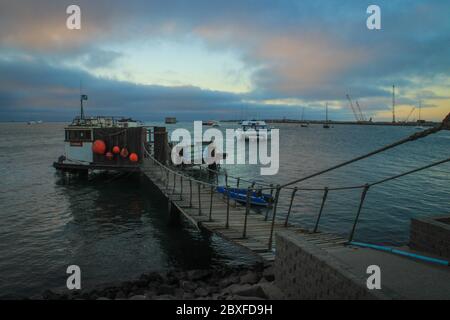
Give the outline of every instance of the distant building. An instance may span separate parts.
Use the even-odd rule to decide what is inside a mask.
[[[166,117],[165,119],[165,123],[168,124],[176,124],[177,122],[176,117]]]

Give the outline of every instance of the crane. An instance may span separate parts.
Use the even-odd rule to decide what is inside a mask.
[[[413,107],[412,108],[410,112],[406,118],[404,122],[407,123],[409,120],[411,116],[415,110],[417,108]]]
[[[359,112],[360,120],[361,121],[366,121],[366,119],[364,115],[361,110],[361,108],[358,101],[357,100],[355,101]]]
[[[355,110],[353,103],[349,94],[346,95],[346,96],[350,104],[350,106],[354,115],[354,116],[356,120],[356,121],[360,121],[360,120]]]

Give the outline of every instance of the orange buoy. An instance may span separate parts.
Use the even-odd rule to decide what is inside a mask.
[[[120,153],[120,154],[123,158],[127,158],[129,154],[129,153],[127,149],[128,148],[122,148],[122,149]]]
[[[104,141],[102,140],[95,140],[92,146],[92,149],[95,154],[97,154],[101,155],[105,154],[106,149],[106,145]]]
[[[130,161],[133,162],[138,162],[138,155],[135,153],[131,153],[129,157]]]
[[[114,146],[112,150],[113,153],[115,154],[119,154],[120,152],[120,148],[118,146]]]
[[[108,160],[112,160],[114,156],[112,152],[107,152],[106,155],[105,155]]]

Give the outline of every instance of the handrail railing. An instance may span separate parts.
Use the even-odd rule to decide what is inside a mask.
[[[235,179],[238,189],[241,181],[247,182],[252,184],[247,187],[246,202],[246,210],[244,224],[243,237],[245,238],[247,234],[247,218],[250,208],[250,197],[254,190],[260,192],[270,190],[271,194],[275,191],[274,202],[272,208],[272,218],[269,238],[268,249],[272,250],[273,235],[278,205],[282,190],[292,190],[289,207],[284,223],[285,228],[289,226],[289,218],[291,214],[293,204],[298,191],[319,191],[323,192],[323,196],[320,209],[314,227],[313,232],[317,232],[327,198],[330,191],[336,191],[358,189],[362,189],[361,197],[356,216],[353,223],[349,238],[350,243],[353,239],[354,235],[359,218],[368,192],[371,187],[421,171],[449,162],[450,158],[439,161],[414,169],[377,181],[360,185],[337,187],[309,188],[300,187],[292,185],[329,172],[393,148],[408,142],[417,140],[428,136],[442,130],[450,130],[450,113],[440,125],[414,134],[406,138],[374,151],[304,177],[281,185],[274,186],[264,182],[256,184],[256,182],[226,174],[225,177],[225,192],[227,204],[226,228],[229,228],[230,200],[229,187],[229,179]],[[213,196],[214,192],[219,185],[218,182],[214,183],[199,180],[191,176],[171,168],[154,158],[144,145],[145,154],[162,170],[162,177],[166,176],[166,190],[169,190],[169,185],[170,175],[173,175],[173,186],[172,193],[175,193],[176,187],[176,177],[179,176],[181,183],[181,191],[180,197],[183,198],[183,178],[189,181],[190,189],[189,205],[193,207],[192,194],[192,184],[196,183],[198,187],[198,214],[202,215],[201,198],[201,186],[210,188],[210,193],[209,220],[212,221]],[[221,172],[207,168],[208,171],[213,172],[218,175]],[[267,211],[265,220],[267,220],[269,211]]]

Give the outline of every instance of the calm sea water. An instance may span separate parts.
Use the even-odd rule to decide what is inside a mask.
[[[51,164],[63,151],[63,124],[43,124],[30,126],[17,123],[2,123],[0,129],[0,296],[11,295],[31,296],[47,288],[64,287],[66,278],[65,270],[69,264],[77,264],[82,268],[83,286],[88,287],[103,283],[131,279],[146,271],[173,268],[200,268],[223,263],[251,263],[255,260],[243,251],[214,236],[201,233],[185,222],[173,221],[168,218],[166,205],[144,178],[133,176],[119,178],[109,175],[99,174],[90,177],[89,181],[71,178],[56,173]],[[337,126],[327,131],[318,126],[307,128],[287,124],[276,126],[281,129],[280,170],[276,176],[261,177],[257,166],[223,166],[229,173],[253,180],[274,183],[284,183],[395,141],[414,132],[415,128],[371,126]],[[407,242],[410,217],[449,214],[450,196],[450,164],[441,166],[375,187],[369,191],[356,236],[358,240],[385,243],[403,244]],[[410,143],[372,158],[306,182],[302,186],[314,187],[355,185],[378,180],[449,156],[450,132],[442,132],[422,140]],[[321,223],[321,229],[348,235],[357,208],[360,190],[330,192]],[[312,225],[318,212],[322,196],[321,192],[299,192],[294,203],[292,221],[308,227]],[[286,191],[278,213],[282,216],[286,211],[290,191]],[[180,123],[176,127],[189,127],[193,125]],[[222,128],[232,128],[234,124],[226,124]]]

